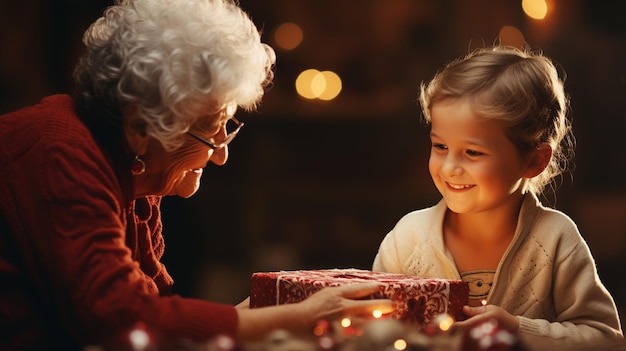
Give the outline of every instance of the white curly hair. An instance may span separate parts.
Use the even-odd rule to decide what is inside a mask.
[[[234,0],[118,0],[116,4],[105,10],[104,14],[89,27],[83,37],[86,50],[74,72],[78,87],[77,102],[84,110],[103,109],[118,118],[122,110],[130,104],[137,105],[138,117],[145,120],[148,134],[160,141],[166,149],[171,150],[181,145],[183,133],[200,118],[210,116],[229,104],[235,104],[247,110],[255,109],[272,78],[276,55],[271,47],[261,42],[259,31],[248,16]]]

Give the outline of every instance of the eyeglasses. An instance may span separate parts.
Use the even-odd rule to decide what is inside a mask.
[[[243,127],[244,123],[239,121],[233,116],[225,125],[226,131],[226,136],[221,142],[217,144],[199,136],[196,134],[189,131],[185,133],[194,138],[200,142],[206,145],[213,150],[221,149],[229,144],[236,136],[242,127]]]

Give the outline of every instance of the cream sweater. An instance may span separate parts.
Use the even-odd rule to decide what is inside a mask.
[[[534,195],[526,195],[522,206],[514,238],[498,265],[491,291],[488,297],[488,304],[498,305],[520,319],[520,337],[541,342],[595,342],[599,340],[621,338],[622,333],[616,306],[611,296],[599,279],[594,260],[586,243],[572,220],[562,212],[544,207]],[[373,264],[373,271],[392,272],[432,278],[460,279],[460,274],[444,246],[442,228],[443,221],[447,207],[442,199],[436,206],[412,212],[404,216],[382,242]]]

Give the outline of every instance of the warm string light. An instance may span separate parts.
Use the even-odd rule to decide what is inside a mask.
[[[394,341],[393,346],[395,350],[401,351],[406,349],[408,345],[406,340],[402,339],[398,339]]]
[[[329,336],[326,335],[321,337],[318,340],[318,346],[323,350],[331,350],[335,346],[335,342],[333,338]]]
[[[443,318],[440,319],[438,325],[439,329],[444,332],[450,330],[452,327],[455,321],[454,320],[451,316],[447,315],[443,315]]]
[[[148,334],[144,330],[140,329],[133,329],[129,334],[129,339],[133,350],[139,351],[147,348],[150,343],[150,338]]]
[[[456,321],[454,317],[446,313],[442,313],[433,317],[433,319],[426,325],[420,330],[427,335],[434,335],[447,332],[451,330]]]
[[[375,319],[377,319],[381,318],[383,314],[381,310],[377,310],[377,309],[373,311],[372,314]]]
[[[234,339],[229,336],[225,335],[219,335],[217,336],[216,336],[212,343],[214,348],[212,349],[215,351],[231,351],[235,349],[236,347],[236,343]]]
[[[328,333],[330,327],[330,323],[326,320],[319,320],[316,324],[313,330],[314,335],[319,337],[324,335]]]
[[[355,325],[355,324],[352,319],[348,317],[345,317],[341,319],[339,323],[342,328],[342,332],[341,334],[345,337],[355,336],[359,336],[362,335],[363,331],[359,326]]]
[[[342,333],[343,336],[353,336],[356,334],[356,330],[352,325],[352,321],[349,317],[345,317],[340,320],[340,324],[343,328]]]
[[[321,351],[336,351],[345,345],[353,346],[348,350],[375,350],[365,345],[385,345],[384,350],[391,351],[407,351],[419,346],[450,345],[450,340],[463,341],[472,350],[483,350],[494,349],[512,351],[511,347],[517,343],[516,336],[499,327],[496,320],[490,319],[484,321],[461,333],[453,331],[456,321],[453,316],[447,313],[436,314],[423,328],[416,329],[408,328],[396,318],[385,318],[383,314],[376,313],[372,310],[372,315],[379,315],[383,318],[374,319],[351,316],[330,320],[319,320],[312,330],[315,336],[313,347]],[[487,300],[483,299],[480,303],[486,309]],[[232,351],[235,349],[218,349],[214,351]]]
[[[486,309],[487,301],[486,299],[482,299],[481,302],[481,303],[483,307],[483,313],[486,313]]]
[[[343,350],[366,350],[383,349],[389,351],[406,351],[422,347],[434,347],[459,342],[467,343],[467,350],[493,350],[512,351],[514,346],[517,342],[515,335],[499,327],[497,321],[493,319],[486,320],[461,333],[452,331],[456,322],[453,316],[447,313],[442,313],[434,316],[424,328],[408,328],[404,323],[394,318],[387,318],[375,319],[352,316],[329,320],[319,320],[312,330],[315,337],[310,346],[319,351],[340,351],[345,346],[349,347]],[[295,336],[285,333],[276,335],[270,341],[274,346],[287,341],[301,341]],[[218,351],[235,351],[237,348],[218,347],[211,350]],[[481,304],[485,306],[487,301],[482,299]]]

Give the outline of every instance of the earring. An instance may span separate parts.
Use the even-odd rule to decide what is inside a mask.
[[[140,155],[136,155],[134,159],[133,163],[131,167],[131,173],[134,175],[139,175],[144,173],[146,169],[146,165],[144,161],[138,156]]]

